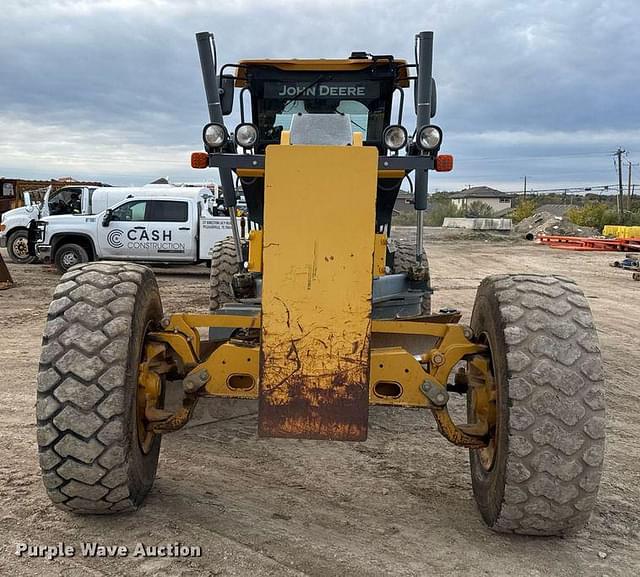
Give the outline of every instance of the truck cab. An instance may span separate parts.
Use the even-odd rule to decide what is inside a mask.
[[[10,259],[14,262],[22,264],[32,262],[35,258],[29,248],[29,227],[40,218],[56,215],[79,214],[88,212],[92,194],[96,187],[66,186],[55,190],[50,186],[41,203],[33,203],[27,194],[25,197],[25,206],[10,210],[2,214],[0,225],[0,247],[7,248]]]
[[[167,191],[133,194],[95,215],[54,215],[41,219],[37,223],[36,252],[43,261],[55,263],[60,272],[65,272],[73,265],[94,260],[120,260],[151,263],[175,263],[188,264],[210,260],[210,251],[214,243],[227,237],[230,233],[229,217],[219,215],[214,196],[206,189],[174,188],[172,194]]]

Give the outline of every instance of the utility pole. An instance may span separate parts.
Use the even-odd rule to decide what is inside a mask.
[[[619,147],[615,154],[618,160],[618,183],[619,187],[618,192],[617,207],[618,217],[621,223],[622,216],[623,210],[623,192],[622,169],[622,156],[626,151]]]
[[[635,187],[632,184],[632,166],[637,166],[639,163],[633,163],[627,159],[628,169],[628,177],[627,200],[627,210],[631,211],[632,197],[633,195],[631,190]]]
[[[527,186],[527,178],[525,174],[524,178],[523,195],[523,200],[526,200]]]
[[[627,210],[631,210],[631,168],[632,166],[631,161],[627,161],[627,162],[629,166],[629,181],[627,184]]]

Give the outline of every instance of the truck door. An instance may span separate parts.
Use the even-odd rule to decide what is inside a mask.
[[[204,260],[211,259],[211,254],[214,244],[232,235],[230,216],[225,216],[217,209],[212,210],[211,206],[202,205],[201,210],[199,244],[199,259]]]
[[[195,203],[184,200],[159,200],[155,199],[148,201],[147,218],[148,235],[150,240],[149,249],[149,259],[155,261],[169,262],[173,261],[190,262],[197,260],[196,246],[197,216],[194,209]]]
[[[110,211],[103,212],[97,215],[96,220],[98,243],[102,258],[130,260],[147,260],[149,252],[148,242],[146,238],[147,223],[145,219],[149,202],[143,199],[138,199],[125,202],[113,208],[109,219],[105,222],[105,217]]]

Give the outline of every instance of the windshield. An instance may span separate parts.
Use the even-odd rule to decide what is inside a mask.
[[[81,212],[81,200],[82,188],[61,188],[51,193],[48,202],[50,215],[71,214],[77,214]]]
[[[253,121],[259,127],[261,145],[279,142],[282,130],[290,130],[293,116],[299,114],[343,114],[349,117],[352,131],[362,132],[365,142],[376,143],[381,142],[383,130],[389,118],[394,78],[394,73],[387,71],[358,70],[345,72],[341,71],[320,74],[309,72],[286,73],[262,68],[249,73],[253,110]]]
[[[337,102],[337,106],[332,105],[332,109],[327,111],[344,114],[349,116],[351,124],[352,132],[357,131],[362,132],[365,140],[367,139],[367,133],[369,126],[369,118],[370,112],[366,105],[357,101],[345,100]],[[293,116],[298,114],[318,112],[317,108],[310,107],[301,100],[292,100],[284,105],[281,112],[275,114],[274,120],[267,129],[267,133],[270,129],[271,133],[278,132],[282,130],[290,130]],[[267,114],[262,118],[267,119]]]

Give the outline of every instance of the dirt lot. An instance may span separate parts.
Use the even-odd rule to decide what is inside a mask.
[[[569,539],[543,539],[497,535],[485,528],[473,504],[466,451],[449,445],[437,432],[431,416],[421,410],[372,409],[369,438],[365,443],[329,443],[256,438],[256,406],[244,403],[203,402],[189,428],[164,438],[156,484],[139,513],[111,518],[73,517],[52,507],[40,482],[35,443],[35,378],[46,309],[58,275],[43,265],[9,266],[19,287],[0,294],[0,575],[52,575],[88,577],[96,575],[405,575],[616,576],[640,574],[640,460],[638,412],[640,405],[640,333],[638,319],[640,284],[631,280],[631,274],[608,267],[613,255],[555,251],[531,244],[481,241],[436,241],[428,245],[435,287],[434,306],[455,305],[470,313],[477,284],[485,275],[502,272],[559,273],[575,277],[588,296],[598,325],[607,375],[609,420],[606,469],[596,511],[588,527]],[[74,545],[97,541],[104,545],[181,543],[202,546],[201,558],[171,559],[155,558],[93,559],[79,556],[52,561],[14,556],[16,543]],[[161,272],[159,281],[166,311],[206,309],[207,277],[196,268],[176,273]]]

